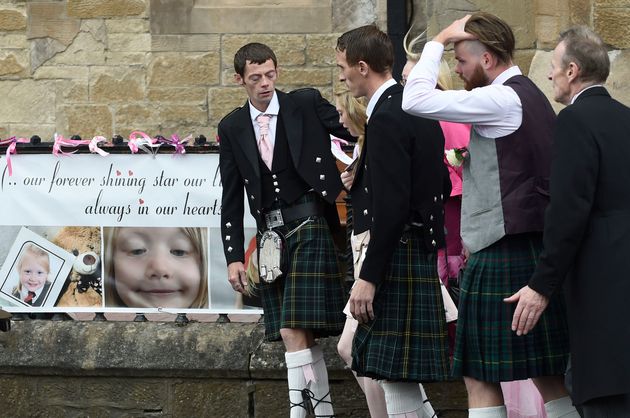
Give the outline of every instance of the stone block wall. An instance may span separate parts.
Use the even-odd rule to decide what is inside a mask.
[[[337,78],[333,49],[339,33],[363,24],[374,23],[385,29],[387,20],[387,0],[282,0],[271,3],[259,0],[0,0],[0,138],[38,134],[47,140],[56,132],[90,137],[96,134],[127,136],[132,129],[139,129],[154,134],[202,134],[214,139],[218,120],[246,99],[243,89],[234,84],[232,62],[234,51],[244,43],[256,40],[267,43],[276,50],[281,68],[278,86],[285,90],[313,85],[330,99]],[[485,10],[498,14],[514,27],[517,39],[516,61],[526,73],[532,73],[537,83],[547,92],[548,51],[554,47],[558,32],[572,24],[583,23],[593,26],[612,47],[613,71],[609,85],[617,97],[628,103],[629,99],[625,73],[626,50],[630,44],[630,2],[622,0],[454,0],[446,2],[431,0],[407,0],[417,32],[427,29],[428,38],[463,13]]]
[[[0,137],[40,135],[44,140],[52,138],[54,132],[85,137],[120,134],[126,137],[134,129],[167,136],[176,133],[181,136],[202,134],[211,139],[215,137],[217,124],[224,115],[245,102],[246,96],[242,88],[234,84],[232,60],[235,51],[245,43],[256,40],[267,43],[275,49],[282,69],[278,87],[285,89],[314,86],[331,99],[335,76],[334,63],[334,46],[338,35],[349,28],[375,22],[383,24],[386,14],[386,0],[284,0],[271,3],[258,0],[32,0],[1,0],[0,5]]]
[[[275,418],[290,415],[283,344],[263,342],[263,324],[191,322],[184,326],[171,322],[115,322],[27,320],[13,323],[11,331],[0,333],[0,418],[30,417],[67,418],[97,417],[118,418],[164,417],[169,418]],[[365,417],[369,415],[363,395],[353,376],[336,354],[336,337],[320,340],[328,366],[336,417]],[[462,418],[466,416],[466,393],[462,380],[424,385],[434,406],[444,418]]]

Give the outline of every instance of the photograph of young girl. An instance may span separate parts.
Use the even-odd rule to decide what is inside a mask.
[[[50,242],[38,234],[29,229],[23,227],[16,231],[3,230],[0,235],[12,244],[8,250],[2,250],[5,260],[0,271],[2,282],[0,286],[0,303],[4,306],[29,307],[53,307],[65,280],[72,266],[75,256]]]
[[[107,227],[103,229],[104,239],[104,251],[105,279],[104,283],[105,303],[107,307],[160,308],[178,308],[185,309],[208,308],[207,228],[183,227]]]

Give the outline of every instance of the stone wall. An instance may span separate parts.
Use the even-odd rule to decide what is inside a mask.
[[[184,326],[171,322],[104,322],[27,320],[13,323],[11,332],[0,333],[0,418],[31,417],[62,418],[96,417],[119,418],[161,417],[180,418],[271,418],[288,416],[288,396],[282,343],[263,343],[263,326],[259,324],[191,322]],[[336,353],[336,338],[322,340],[331,382],[331,390],[337,418],[369,416],[362,393],[350,371],[345,368]],[[444,418],[466,417],[466,397],[463,382],[432,383],[425,386],[435,408],[440,410]]]
[[[226,113],[245,102],[245,91],[234,84],[232,61],[234,53],[242,44],[255,40],[267,43],[275,49],[281,66],[280,88],[289,89],[314,85],[331,99],[334,75],[334,47],[338,34],[355,26],[376,22],[382,25],[386,17],[385,0],[283,0],[270,3],[259,0],[36,0],[1,0],[0,5],[0,138],[38,134],[45,139],[51,138],[54,132],[89,137],[98,134],[128,136],[131,130],[140,129],[152,134],[202,134],[214,139],[218,122]]]
[[[281,66],[279,87],[285,89],[314,86],[331,98],[336,78],[333,48],[338,35],[347,29],[374,22],[386,28],[387,0],[280,0],[271,3],[255,0],[0,0],[0,138],[37,134],[47,139],[56,131],[66,135],[79,134],[86,138],[98,134],[127,136],[132,129],[141,129],[153,134],[202,134],[214,139],[217,124],[221,117],[245,101],[244,90],[233,83],[232,57],[236,49],[246,42],[256,40],[268,43],[276,50]],[[434,0],[407,0],[414,10],[413,19],[417,31],[427,28],[429,38],[462,13],[484,10],[499,14],[514,27],[517,38],[516,62],[547,91],[548,51],[553,48],[558,32],[571,24],[585,23],[594,27],[613,48],[613,73],[609,84],[616,96],[627,103],[630,93],[625,78],[626,49],[630,44],[630,2],[621,0],[454,0],[446,2]]]

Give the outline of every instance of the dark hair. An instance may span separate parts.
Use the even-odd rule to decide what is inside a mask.
[[[477,12],[472,15],[466,23],[464,28],[465,32],[475,35],[476,39],[482,44],[502,62],[507,64],[512,60],[515,48],[515,38],[512,30],[507,23],[495,15],[485,12]]]
[[[600,37],[592,30],[585,26],[576,26],[563,31],[560,35],[559,42],[564,42],[565,48],[565,52],[562,61],[563,68],[566,68],[573,61],[579,68],[579,80],[586,82],[604,83],[608,77],[610,70],[610,61],[608,55],[606,46]]]
[[[266,45],[261,43],[248,43],[240,48],[236,53],[234,57],[234,70],[242,77],[244,77],[244,72],[247,61],[257,64],[262,64],[270,59],[274,62],[274,67],[277,67],[277,59],[272,49]]]
[[[367,25],[352,30],[345,33],[338,38],[336,48],[340,53],[345,51],[348,64],[352,66],[357,65],[359,61],[364,61],[369,65],[370,69],[378,73],[384,73],[392,70],[394,59],[393,45],[388,35],[383,32],[374,25]]]

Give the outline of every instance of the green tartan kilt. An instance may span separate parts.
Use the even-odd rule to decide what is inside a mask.
[[[453,368],[453,375],[457,377],[466,376],[487,382],[513,381],[542,376],[564,375],[566,369],[569,351],[569,341],[564,298],[561,293],[554,295],[535,328],[525,336],[518,336],[510,329],[516,305],[503,302],[504,298],[511,296],[528,283],[534,271],[542,245],[542,233],[529,233],[507,236],[487,248],[470,255],[462,278]]]
[[[353,362],[352,367],[358,375],[393,381],[424,382],[444,380],[448,379],[448,351],[447,328],[436,263],[436,254],[425,252],[422,240],[415,236],[410,236],[405,243],[399,242],[393,254],[389,269],[384,280],[377,287],[373,304],[375,315],[375,319],[366,324],[359,324],[356,331],[352,351]]]
[[[286,249],[288,256],[288,269],[285,276],[270,284],[262,281],[256,287],[261,299],[263,308],[266,338],[270,341],[281,341],[280,328],[295,328],[312,330],[315,337],[322,337],[339,335],[343,329],[346,317],[343,313],[345,298],[342,275],[333,240],[325,217],[314,217],[313,221],[302,226],[286,240]],[[280,233],[285,234],[301,224],[305,220],[298,220],[276,229]]]

